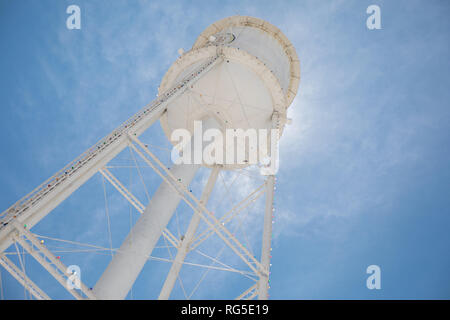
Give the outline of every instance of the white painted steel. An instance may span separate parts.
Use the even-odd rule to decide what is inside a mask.
[[[141,271],[158,240],[169,222],[182,197],[174,192],[169,182],[163,181],[153,196],[150,202],[134,226],[116,254],[95,286],[94,291],[95,295],[102,299],[124,299]],[[189,186],[190,182],[194,177],[199,165],[191,164],[193,165],[180,164],[182,165],[174,165],[170,170],[171,174],[180,182],[185,186]],[[206,119],[202,125],[207,129],[216,125],[215,119]]]
[[[275,176],[268,176],[267,181],[266,190],[265,214],[264,219],[263,234],[261,256],[261,263],[267,272],[267,275],[261,275],[258,284],[258,299],[263,300],[267,300],[268,298],[269,279],[270,271],[269,273],[270,263],[271,248],[272,228],[273,205],[274,191],[274,184]]]
[[[142,214],[92,291],[82,284],[82,292],[91,299],[124,299],[146,262],[161,235],[179,249],[160,294],[160,299],[168,299],[187,253],[206,239],[214,231],[248,266],[259,278],[256,283],[237,298],[253,299],[257,294],[260,299],[267,299],[271,244],[274,176],[269,176],[264,185],[266,189],[266,203],[261,258],[260,262],[226,229],[225,224],[261,194],[258,188],[219,220],[206,207],[207,200],[217,178],[218,168],[214,168],[199,202],[187,188],[199,165],[175,165],[169,170],[136,138],[159,119],[169,141],[173,129],[186,128],[193,134],[193,124],[197,119],[209,124],[203,128],[234,129],[264,129],[277,128],[281,133],[287,120],[286,111],[296,95],[300,78],[299,61],[293,46],[278,28],[263,20],[251,17],[233,16],[216,22],[207,28],[198,38],[190,51],[182,52],[163,78],[159,90],[158,98],[80,156],[0,215],[0,254],[16,240],[62,284],[65,280],[64,265],[27,230],[21,227],[25,223],[30,229],[99,170],[116,189]],[[146,209],[106,168],[106,164],[128,145],[132,148],[164,179]],[[194,214],[183,241],[176,239],[166,228],[181,198],[193,210]],[[2,264],[36,297],[46,298],[45,293],[39,291],[26,276],[3,259]],[[193,236],[201,219],[210,227],[198,237]],[[247,165],[223,165],[222,169],[238,169]],[[70,290],[75,299],[84,299],[77,291]]]
[[[286,108],[291,104],[297,92],[300,79],[300,63],[295,48],[289,40],[280,29],[266,21],[254,17],[246,16],[231,16],[215,22],[203,31],[199,36],[194,44],[193,49],[213,45],[221,44],[225,46],[233,47],[247,52],[261,60],[277,76],[286,96]],[[233,34],[235,39],[230,42],[230,38],[224,37],[222,35]],[[216,39],[211,41],[211,35]]]
[[[275,111],[279,113],[281,121],[279,129],[282,133],[286,120],[286,111],[297,91],[300,74],[298,57],[292,45],[279,29],[267,22],[256,18],[236,16],[218,21],[206,29],[198,38],[192,49],[175,61],[162,80],[160,87],[162,91],[189,73],[199,64],[219,50],[224,58],[223,62],[199,81],[190,87],[188,93],[174,100],[168,107],[167,111],[161,118],[161,126],[169,139],[174,129],[183,128],[193,132],[194,121],[207,117],[215,117],[220,125],[220,129],[271,129],[271,116]],[[224,169],[235,169],[248,165],[227,164]]]
[[[260,263],[239,241],[197,198],[190,192],[187,189],[185,185],[177,181],[172,172],[168,171],[158,159],[147,149],[143,148],[146,153],[162,168],[160,169],[148,159],[136,148],[132,146],[135,151],[143,158],[146,163],[150,166],[172,187],[173,191],[180,195],[188,206],[197,213],[220,238],[257,274],[260,273],[265,274],[265,270]],[[142,147],[144,147],[142,143],[137,138],[131,137],[133,141],[134,141]]]
[[[221,52],[224,56],[224,60],[188,90],[184,95],[177,98],[167,107],[167,111],[161,118],[161,125],[166,135],[170,141],[173,130],[184,128],[193,133],[194,123],[205,118],[214,117],[220,126],[216,127],[224,133],[223,153],[228,154],[234,144],[234,140],[227,140],[226,129],[271,129],[271,117],[274,111],[279,112],[285,120],[286,105],[284,94],[278,80],[262,61],[244,51],[231,47],[222,47]],[[213,47],[204,47],[187,54],[177,61],[168,72],[159,89],[163,89],[172,83],[177,81],[204,59],[217,50]],[[235,169],[245,167],[250,163],[238,164],[235,152],[234,163],[225,163],[224,169]],[[248,161],[248,153],[249,147],[247,144],[246,155]],[[268,135],[268,143],[270,146],[270,135]],[[174,145],[178,142],[171,140]],[[263,155],[259,160],[267,156]]]
[[[247,197],[242,200],[230,210],[223,215],[219,220],[219,223],[225,226],[229,222],[237,215],[260,197],[265,191],[265,183],[264,183],[253,191]],[[193,250],[197,247],[203,242],[211,235],[214,233],[214,230],[210,227],[195,237],[192,242],[189,249]]]
[[[186,90],[188,86],[196,82],[201,76],[209,71],[220,60],[220,56],[216,55],[203,63],[193,72],[169,88],[155,100],[150,103],[112,132],[51,177],[4,212],[0,214],[0,252],[2,252],[12,244],[12,234],[13,228],[10,222],[17,221],[31,228],[89,179],[93,175],[124,149],[128,144],[127,134],[132,133],[138,136],[151,126],[164,112],[168,103]]]
[[[38,300],[51,300],[49,296],[44,292],[25,274],[9,259],[8,259],[4,253],[0,253],[0,263],[19,283],[23,286]]]
[[[124,299],[147,261],[163,230],[165,229],[181,198],[176,194],[166,182],[163,182],[156,191],[147,207],[132,229],[129,234],[97,283],[94,288],[94,294],[101,299]],[[171,172],[184,183],[188,185],[194,177],[199,165],[176,165],[171,168]]]
[[[265,209],[261,254],[261,263],[263,267],[267,272],[266,274],[261,274],[258,283],[258,288],[257,292],[259,300],[267,300],[268,298],[270,267],[272,231],[273,213],[274,210],[273,205],[274,195],[275,179],[275,175],[269,175],[266,179],[266,194]],[[272,117],[272,129],[279,129],[280,125],[280,119],[279,114],[275,112]],[[275,143],[275,148],[271,150],[272,154],[277,154],[274,158],[278,159],[278,143]],[[277,136],[277,140],[281,137]]]
[[[13,222],[15,229],[13,239],[17,242],[32,256],[72,295],[79,300],[86,299],[74,289],[69,289],[66,282],[69,276],[66,272],[68,268],[44,246],[39,241],[33,234],[23,227],[16,221]],[[93,300],[97,299],[92,292],[82,281],[79,290],[88,298]]]
[[[104,168],[99,170],[100,173],[120,192],[130,203],[132,205],[138,210],[138,212],[142,214],[145,210],[145,206],[117,179],[108,169]],[[176,248],[180,247],[179,246],[179,241],[166,227],[161,234]]]
[[[189,247],[192,241],[199,224],[201,220],[200,216],[194,212],[190,223],[179,248],[176,256],[162,288],[158,299],[163,300],[169,299],[170,295],[182,266],[182,264],[189,250]],[[204,189],[201,197],[200,202],[207,206],[208,200],[216,182],[218,175],[220,171],[220,167],[216,167],[211,170],[210,176]]]
[[[251,287],[246,290],[235,299],[236,300],[240,300],[247,299],[247,297],[251,295],[253,292],[257,290],[257,284],[255,284],[251,286]]]

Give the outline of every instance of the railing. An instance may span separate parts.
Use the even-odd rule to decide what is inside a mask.
[[[55,191],[64,181],[73,175],[83,167],[90,163],[93,159],[103,152],[113,143],[122,136],[126,134],[146,117],[180,90],[185,89],[189,83],[202,73],[207,68],[219,58],[221,54],[217,54],[199,67],[174,86],[169,89],[126,121],[108,135],[99,141],[94,145],[40,185],[31,192],[22,198],[5,211],[0,214],[0,230],[10,223],[14,219],[18,217],[41,201],[45,197],[50,193]]]

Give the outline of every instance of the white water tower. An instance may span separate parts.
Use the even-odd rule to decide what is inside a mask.
[[[76,298],[107,299],[124,299],[133,285],[161,236],[166,237],[178,249],[160,293],[159,299],[168,299],[187,254],[192,248],[198,225],[202,220],[215,233],[242,259],[257,278],[254,284],[238,297],[267,299],[271,248],[274,175],[267,175],[263,189],[266,195],[261,254],[260,259],[256,259],[227,228],[223,220],[213,215],[207,208],[207,202],[221,170],[235,170],[250,165],[245,163],[224,163],[208,165],[211,172],[200,199],[196,199],[189,190],[189,186],[201,164],[181,164],[166,168],[138,138],[141,134],[159,119],[165,134],[170,141],[173,130],[185,128],[195,137],[194,124],[200,120],[205,128],[214,128],[224,132],[228,129],[279,129],[281,133],[287,121],[286,112],[297,92],[300,78],[299,61],[294,47],[279,29],[264,20],[245,16],[233,16],[214,23],[201,33],[190,51],[179,50],[180,55],[167,72],[161,82],[157,99],[148,105],[114,131],[7,210],[1,214],[0,235],[0,250],[4,251],[15,241],[29,251],[62,285],[68,275],[57,273],[66,267],[33,235],[30,229],[54,208],[97,172],[103,174],[142,214],[92,290],[83,285],[79,293],[73,294]],[[147,162],[164,180],[153,195],[148,205],[143,205],[105,168],[106,164],[128,145]],[[193,209],[194,214],[182,239],[177,239],[166,229],[181,199]],[[4,255],[1,255],[0,263],[37,298],[49,298]]]

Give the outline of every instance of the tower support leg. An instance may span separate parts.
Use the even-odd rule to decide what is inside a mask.
[[[189,247],[194,237],[197,228],[201,219],[200,215],[194,212],[193,216],[186,232],[178,250],[177,254],[166,279],[163,286],[158,299],[163,300],[169,299],[170,295],[175,283],[182,266],[182,264],[189,250]],[[204,205],[206,205],[216,182],[220,169],[219,167],[214,167],[211,172],[210,176],[204,188],[200,201]]]
[[[265,270],[269,270],[270,266],[271,245],[272,231],[273,200],[274,196],[274,184],[275,176],[272,175],[267,177],[266,184],[266,196],[265,211],[263,231],[262,247],[261,258],[261,264]],[[266,275],[261,275],[258,282],[258,300],[268,300],[269,275],[269,271]]]
[[[173,215],[181,199],[181,195],[173,191],[173,186],[169,185],[169,181],[163,181],[156,191],[147,207],[130,232],[118,251],[113,258],[94,288],[94,292],[98,299],[113,299],[115,300],[124,299],[143,268],[157,242]],[[173,176],[180,182],[186,186],[190,184],[201,164],[180,164],[173,166],[170,170]],[[203,120],[203,128],[207,129],[212,127],[216,127],[217,124],[213,117]],[[195,148],[195,142],[198,138],[195,132],[193,138],[194,143],[191,143],[191,148]],[[191,155],[195,154],[192,149]],[[197,134],[201,135],[204,133],[200,132]],[[191,158],[191,162],[195,163]]]
[[[166,227],[181,199],[179,195],[174,192],[167,182],[163,181],[155,193],[149,204],[130,232],[118,251],[95,286],[94,293],[99,299],[124,299],[144,266],[147,260],[163,231]],[[182,164],[180,165],[175,165],[171,168],[171,172],[186,185],[189,185],[195,174],[199,166]]]
[[[268,296],[270,269],[271,248],[272,232],[273,210],[273,205],[275,181],[275,175],[277,171],[279,163],[279,158],[280,116],[278,112],[274,112],[272,116],[272,125],[271,139],[276,139],[271,142],[271,162],[272,160],[270,173],[267,177],[266,182],[266,198],[262,245],[261,260],[261,264],[265,271],[265,274],[261,274],[258,283],[258,300],[267,300]]]

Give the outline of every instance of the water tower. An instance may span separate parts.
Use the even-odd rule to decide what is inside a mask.
[[[250,165],[247,159],[243,162],[197,163],[175,165],[167,168],[138,137],[159,119],[166,136],[171,141],[173,131],[183,128],[196,137],[195,123],[201,123],[205,129],[212,128],[224,133],[228,130],[243,129],[279,129],[280,135],[287,121],[286,111],[296,95],[300,78],[299,61],[294,47],[280,30],[264,20],[245,16],[233,16],[214,23],[201,33],[189,52],[179,51],[180,55],[162,79],[156,99],[100,141],[0,215],[0,253],[13,244],[19,244],[49,271],[64,286],[68,277],[65,265],[33,235],[31,228],[98,171],[142,214],[93,288],[89,288],[82,283],[77,290],[71,289],[71,294],[78,299],[124,299],[144,266],[161,236],[165,237],[178,250],[159,295],[159,299],[168,299],[187,254],[195,244],[197,228],[202,221],[240,258],[257,277],[254,284],[237,297],[267,299],[270,261],[275,172],[266,175],[263,191],[266,195],[261,254],[259,260],[227,229],[226,220],[215,216],[207,207],[208,200],[221,170],[236,170]],[[125,186],[104,167],[127,146],[131,148],[164,179],[147,205],[141,204]],[[185,201],[194,212],[182,238],[178,239],[166,229],[180,201]],[[35,298],[42,299],[50,298],[20,269],[3,252],[0,256],[0,262]],[[188,187],[201,166],[210,167],[210,175],[198,200]],[[271,154],[278,152],[272,148],[267,148]],[[252,193],[242,201],[251,200]]]

